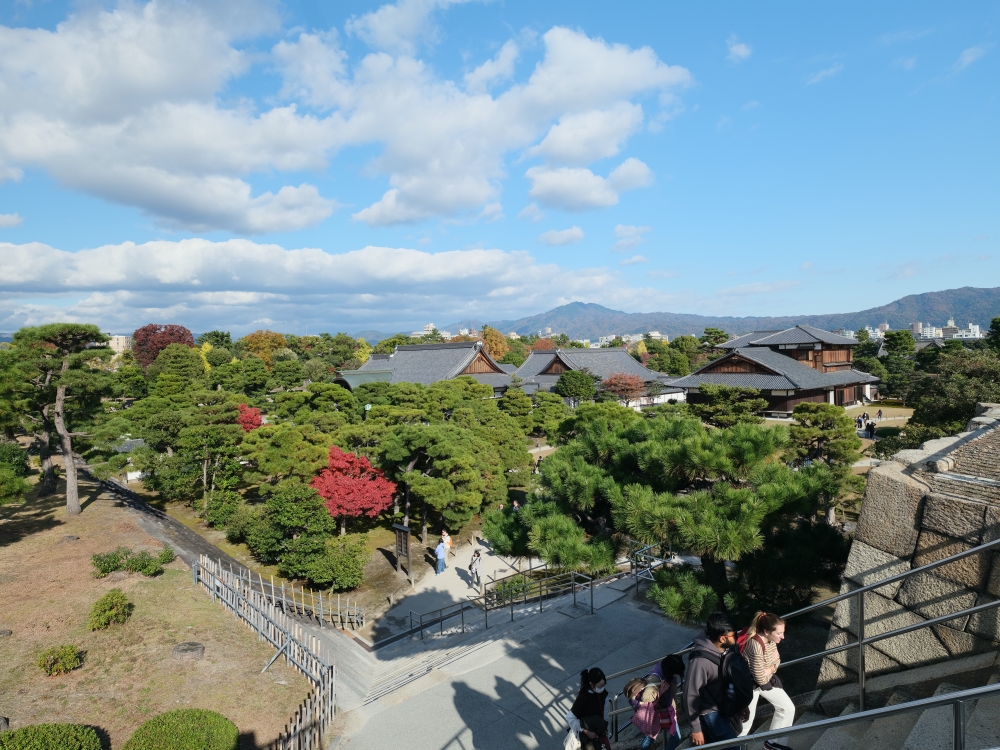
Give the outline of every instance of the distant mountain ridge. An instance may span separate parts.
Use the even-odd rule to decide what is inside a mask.
[[[663,312],[629,313],[610,309],[595,303],[573,302],[536,315],[514,320],[495,321],[487,323],[506,334],[512,331],[525,335],[551,328],[554,333],[567,333],[571,338],[596,340],[601,335],[658,331],[671,337],[687,334],[700,335],[706,327],[715,327],[737,334],[758,330],[783,329],[798,324],[806,324],[829,330],[844,328],[854,330],[885,322],[893,329],[902,329],[917,321],[941,326],[951,317],[961,329],[971,322],[988,329],[992,317],[1000,315],[1000,288],[963,288],[910,295],[885,305],[857,312],[817,315],[754,317],[709,316]],[[475,321],[464,321],[440,327],[453,333]]]

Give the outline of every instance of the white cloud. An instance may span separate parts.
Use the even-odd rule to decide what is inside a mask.
[[[752,53],[752,48],[748,45],[739,41],[737,35],[733,34],[726,40],[728,51],[727,59],[731,62],[735,64],[741,63],[750,57]]]
[[[717,121],[716,126],[716,130],[719,131],[725,130],[729,128],[733,125],[733,119],[728,116],[723,116]]]
[[[755,100],[752,100],[747,102],[741,107],[742,111],[750,111],[759,107],[761,103]]]
[[[0,228],[15,228],[21,226],[23,219],[18,213],[13,213],[11,214],[0,214]]]
[[[269,56],[247,51],[246,42],[282,31],[276,5],[267,0],[216,0],[212,4],[154,0],[141,4],[120,0],[111,10],[98,3],[84,3],[53,30],[0,27],[0,180],[18,180],[26,167],[44,170],[66,187],[137,208],[169,227],[249,233],[290,230],[323,221],[338,205],[299,176],[293,183],[255,190],[254,176],[325,170],[332,155],[352,145],[379,149],[367,172],[388,177],[383,197],[353,216],[374,226],[463,214],[475,218],[500,198],[507,154],[537,147],[537,155],[556,164],[578,165],[619,153],[628,137],[642,124],[643,110],[633,98],[657,94],[674,109],[673,91],[691,83],[688,70],[663,63],[649,47],[635,49],[556,26],[542,36],[542,55],[525,80],[511,82],[520,47],[512,40],[458,83],[441,77],[413,55],[419,42],[436,38],[432,14],[457,0],[403,0],[349,20],[346,30],[379,50],[352,62],[334,30],[299,34],[274,44]],[[258,64],[280,73],[280,86],[253,99],[234,97],[228,87]],[[274,94],[296,104],[273,105]]]
[[[911,70],[915,68],[918,59],[915,56],[899,57],[892,62],[894,66],[907,70]]]
[[[614,234],[617,240],[612,248],[614,252],[622,252],[640,245],[644,240],[644,235],[652,229],[648,226],[640,226],[617,224],[614,229]]]
[[[550,246],[558,246],[578,242],[584,238],[584,232],[579,226],[575,226],[564,230],[551,230],[543,233],[539,236],[539,240]]]
[[[513,76],[515,64],[520,54],[520,50],[514,40],[508,40],[501,48],[495,57],[485,62],[464,76],[465,85],[467,90],[474,93],[482,93],[487,91],[493,84],[508,80]]]
[[[838,74],[845,66],[841,63],[837,63],[829,67],[816,73],[807,79],[806,84],[809,85],[813,85]]]
[[[881,36],[880,40],[884,45],[889,45],[901,42],[914,41],[922,38],[932,33],[933,29],[925,29],[923,30],[906,30],[895,32],[886,33]]]
[[[583,298],[622,309],[635,309],[637,299],[648,309],[669,308],[673,299],[653,289],[630,287],[619,275],[604,268],[567,269],[556,264],[539,262],[528,253],[486,249],[457,250],[435,253],[405,248],[369,247],[337,254],[309,248],[287,250],[277,245],[241,240],[213,242],[201,238],[174,242],[124,243],[68,253],[40,243],[18,245],[0,242],[0,331],[62,319],[97,323],[105,330],[128,332],[148,322],[177,322],[198,331],[222,326],[240,334],[264,325],[280,330],[300,332],[378,330],[412,330],[411,325],[430,316],[441,321],[471,317],[490,319],[517,317]]]
[[[629,158],[611,172],[607,178],[596,175],[587,168],[566,168],[532,167],[525,173],[532,183],[528,196],[547,206],[572,211],[578,211],[611,206],[619,203],[619,193],[648,185],[652,180],[652,174],[647,165],[635,158]]]
[[[536,203],[531,203],[519,212],[518,217],[520,219],[528,221],[536,222],[544,218],[544,213],[541,211]]]
[[[966,48],[960,55],[952,67],[953,72],[960,72],[984,56],[987,51],[987,47],[983,45]]]
[[[649,261],[649,259],[642,255],[635,255],[630,258],[621,260],[619,264],[621,266],[629,266],[644,263]]]
[[[594,110],[562,117],[558,124],[554,125],[540,144],[527,150],[528,155],[545,157],[550,161],[561,164],[580,165],[618,154],[624,141],[639,129],[643,121],[642,106],[627,102],[619,102],[607,110]]]
[[[665,269],[659,269],[655,270],[651,270],[646,273],[647,277],[655,279],[666,279],[675,277],[679,275],[678,272]]]

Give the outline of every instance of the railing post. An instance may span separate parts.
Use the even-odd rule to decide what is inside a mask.
[[[465,633],[464,612],[464,603],[460,604],[461,610],[461,621],[462,631],[463,635]]]
[[[958,700],[953,703],[953,723],[954,727],[953,750],[965,750],[965,726],[966,722],[965,701]]]
[[[594,578],[590,576],[590,602],[591,614],[593,615],[595,610],[594,609],[594,602],[593,598],[594,594]]]
[[[572,578],[573,594],[573,604],[575,609],[577,602],[577,596],[576,583],[575,579],[576,577],[575,571]]]
[[[545,589],[545,585],[548,579],[547,571],[545,575],[540,583],[539,592],[539,612],[541,613],[543,610],[543,604]]]
[[[614,740],[617,744],[619,737],[619,721],[617,713],[618,703],[618,695],[615,695],[612,699],[611,705],[612,715],[612,728]]]
[[[866,707],[865,694],[866,671],[865,664],[865,640],[864,636],[865,630],[864,598],[863,593],[859,592],[857,596],[858,628],[858,642],[859,654],[858,663],[859,673],[859,711],[864,712]]]
[[[510,612],[511,622],[515,621],[514,620],[514,596],[513,592],[510,592]]]
[[[638,553],[636,553],[635,559],[635,570],[636,592],[636,598],[638,601],[640,594],[640,586],[639,571],[640,573]]]
[[[488,629],[488,609],[489,609],[487,600],[484,595],[483,597],[484,614],[484,618],[485,624],[484,629]]]
[[[437,611],[439,611],[439,634],[443,636],[443,624],[444,620],[443,615],[443,607]]]
[[[198,586],[199,570],[199,563],[196,559],[192,564],[192,582],[194,586]]]

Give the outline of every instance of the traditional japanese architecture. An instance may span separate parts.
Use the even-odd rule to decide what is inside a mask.
[[[697,389],[704,384],[723,384],[757,389],[768,402],[765,414],[787,416],[801,402],[823,402],[847,406],[875,397],[878,378],[852,368],[853,350],[858,341],[809,326],[796,326],[787,330],[754,332],[733,339],[718,346],[727,353],[688,376],[671,379],[669,384],[687,391],[689,402],[697,403],[704,398]]]
[[[428,384],[467,375],[494,388],[495,394],[500,395],[510,385],[510,374],[488,354],[481,340],[455,343],[443,343],[397,346],[392,354],[374,354],[357,370],[344,370],[339,372],[335,382],[350,390],[363,383],[374,382],[400,383],[405,382]]]
[[[592,375],[603,379],[615,374],[639,375],[647,384],[657,383],[653,394],[641,401],[642,405],[666,402],[670,400],[681,401],[685,400],[684,390],[668,384],[672,377],[666,374],[650,370],[637,361],[623,348],[594,349],[586,348],[568,348],[562,349],[532,351],[526,360],[516,371],[516,375],[524,380],[523,388],[529,393],[539,390],[550,391],[563,373],[572,370],[585,370]]]

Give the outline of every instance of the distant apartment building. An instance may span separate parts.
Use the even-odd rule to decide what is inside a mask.
[[[511,331],[506,337],[512,340],[519,340],[520,338],[519,334],[515,331]]]
[[[121,354],[125,351],[132,349],[133,338],[129,335],[115,335],[108,333],[110,341],[107,343],[116,356]]]
[[[432,323],[428,323],[424,327],[422,331],[417,331],[411,332],[410,337],[413,338],[421,338],[433,334],[437,327]],[[449,331],[436,331],[446,340],[447,340],[453,337]],[[467,329],[462,329],[463,331],[467,331]],[[464,333],[460,335],[465,335]]]
[[[842,328],[832,331],[832,333],[848,338],[856,338],[856,331]]]
[[[965,339],[976,340],[984,338],[979,325],[969,323],[967,328],[958,330],[956,334],[952,337],[958,339]]]
[[[950,339],[977,340],[984,337],[979,325],[969,323],[965,329],[958,328],[953,319],[948,319],[946,326],[938,327],[931,324],[924,324],[920,322],[911,323],[910,330],[916,340]]]

